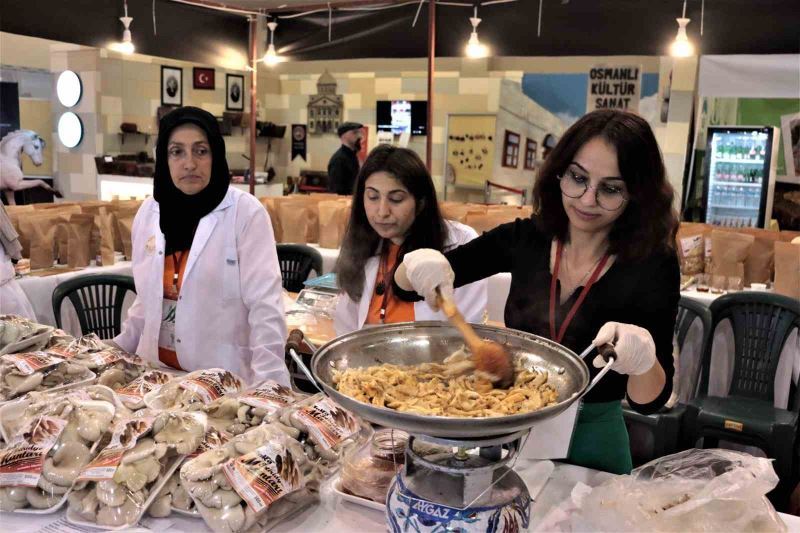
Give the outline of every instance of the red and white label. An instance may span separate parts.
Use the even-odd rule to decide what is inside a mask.
[[[183,380],[179,385],[183,389],[191,391],[198,395],[203,403],[207,404],[227,394],[242,392],[243,384],[241,380],[228,371],[219,369],[203,370],[192,377]]]
[[[309,434],[315,441],[319,445],[326,449],[330,449],[359,431],[359,422],[353,415],[326,397],[309,406],[300,409],[291,415],[297,417],[307,427]]]
[[[172,379],[171,375],[157,370],[153,370],[145,373],[131,382],[127,385],[115,391],[118,396],[125,402],[134,403],[140,402],[147,393],[160,387]]]
[[[152,428],[154,417],[142,417],[140,418],[123,420],[116,424],[109,444],[99,453],[97,457],[84,468],[77,480],[94,481],[111,479],[120,463],[125,452],[133,448],[140,437],[145,434]]]
[[[2,359],[13,364],[24,375],[30,375],[39,370],[60,364],[65,360],[45,352],[37,351],[35,352],[2,355]]]
[[[229,433],[212,428],[207,430],[207,431],[202,441],[196,450],[192,453],[188,455],[188,458],[194,458],[205,452],[219,448],[228,442],[233,437]]]
[[[47,455],[57,442],[68,421],[44,415],[36,418],[22,430],[6,449],[0,451],[0,487],[14,486],[37,487]]]
[[[238,398],[240,402],[244,403],[253,407],[265,409],[270,414],[299,400],[301,396],[295,393],[289,388],[282,385],[274,381],[266,381],[257,387],[247,390]]]
[[[223,465],[222,470],[226,476],[231,486],[247,503],[254,512],[259,513],[284,496],[301,488],[305,485],[305,480],[293,456],[284,446],[268,443],[250,453],[229,461]]]

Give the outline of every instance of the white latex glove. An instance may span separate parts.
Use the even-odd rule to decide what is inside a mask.
[[[651,335],[646,329],[633,325],[614,322],[606,322],[601,328],[592,343],[598,347],[606,343],[613,344],[617,357],[611,368],[620,374],[635,375],[644,374],[652,368],[656,362],[656,354],[655,345]],[[603,368],[607,362],[599,354],[593,361],[594,368]]]
[[[452,300],[454,293],[454,283],[455,275],[449,263],[443,254],[433,249],[419,249],[404,255],[403,263],[406,268],[406,275],[414,291],[423,296],[430,307],[434,310],[438,310],[436,290],[437,286],[444,296]]]

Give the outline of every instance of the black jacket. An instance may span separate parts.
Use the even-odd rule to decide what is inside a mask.
[[[355,182],[359,169],[359,163],[355,152],[343,144],[333,155],[329,161],[328,168],[328,191],[343,195],[352,195]]]

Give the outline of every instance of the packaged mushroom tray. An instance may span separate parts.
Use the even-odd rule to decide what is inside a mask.
[[[109,529],[122,529],[135,525],[149,506],[155,501],[163,486],[188,454],[192,453],[200,444],[206,431],[206,421],[203,413],[163,412],[155,414],[141,411],[131,418],[118,421],[114,426],[110,441],[80,473],[68,498],[69,504],[67,519],[71,524]]]
[[[180,470],[181,481],[207,525],[215,532],[233,533],[263,531],[319,499],[319,489],[322,478],[319,466],[305,455],[302,445],[275,425],[261,425],[236,436],[219,448],[206,452],[184,464]]]
[[[224,396],[236,394],[245,389],[245,383],[241,378],[226,370],[218,368],[211,368],[192,372],[174,379],[158,389],[148,393],[144,397],[144,402],[147,408],[157,411],[171,410],[200,411],[213,402]]]
[[[93,399],[86,391],[76,390],[58,395],[52,394],[4,405],[2,409],[3,431],[8,443],[7,447],[0,452],[0,508],[4,511],[39,513],[51,513],[59,509],[67,498],[70,488],[80,472],[91,461],[115,415],[115,406],[111,401]]]
[[[97,375],[97,383],[111,388],[115,390],[125,386],[139,377],[151,367],[137,356],[106,345],[94,333],[76,339],[51,345],[46,351],[71,362],[82,365],[91,370]]]
[[[38,351],[25,353],[7,354],[0,356],[0,403],[11,400],[32,391],[53,391],[91,383],[96,377],[95,373],[85,366],[56,356],[48,352]]]
[[[209,425],[232,435],[237,435],[259,425],[275,415],[281,410],[303,399],[308,398],[307,394],[300,393],[272,380],[267,380],[240,393],[224,396],[202,407],[203,412],[207,413]]]
[[[25,318],[15,315],[0,315],[0,354],[13,353],[24,351],[33,351],[42,349],[46,346],[53,331],[52,327],[36,323]]]

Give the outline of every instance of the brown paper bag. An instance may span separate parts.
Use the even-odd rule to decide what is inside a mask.
[[[132,228],[134,217],[135,215],[118,216],[120,215],[118,214],[116,222],[121,238],[123,246],[123,251],[127,260],[132,261]]]
[[[23,257],[29,257],[29,250],[30,240],[28,235],[20,231],[20,217],[28,216],[35,211],[33,205],[28,204],[24,205],[5,206],[5,208],[13,227],[19,235],[19,241],[22,247],[22,253]]]
[[[122,234],[120,229],[119,220],[129,218],[133,219],[138,211],[139,207],[138,205],[118,205],[122,202],[111,202],[112,225],[112,229],[114,234],[114,250],[125,254],[125,246]]]
[[[705,252],[705,238],[709,231],[705,225],[701,224],[681,224],[676,237],[676,247],[678,252],[681,269],[681,273],[685,275],[696,275],[704,272]]]
[[[339,248],[343,237],[350,214],[350,202],[347,200],[335,200],[333,201],[322,201],[318,203],[319,219],[319,246],[323,248]]]
[[[56,246],[55,236],[57,227],[60,221],[59,215],[53,215],[48,213],[44,213],[40,215],[30,215],[26,216],[20,220],[20,228],[27,237],[29,244],[29,256],[32,270],[48,268],[52,268],[56,255]]]
[[[97,227],[97,233],[99,237],[98,253],[97,260],[98,265],[106,266],[110,266],[115,263],[114,246],[114,239],[112,227],[112,216],[107,212],[105,207],[101,207],[98,213],[94,215],[94,226]]]
[[[94,216],[89,214],[78,213],[70,215],[68,230],[68,243],[67,264],[72,268],[89,266],[91,257],[91,230],[94,223]]]
[[[465,223],[473,228],[479,235],[495,228],[502,224],[513,221],[521,216],[521,212],[518,208],[512,207],[488,207],[484,213],[481,213],[476,210],[471,211],[467,214]]]
[[[790,242],[794,239],[800,236],[800,232],[796,231],[789,231],[785,230],[779,232],[779,237],[782,242]]]
[[[796,299],[800,299],[800,245],[777,241],[774,244],[775,268],[775,276],[774,289],[776,293],[782,294]]]
[[[712,274],[720,276],[732,276],[743,277],[744,273],[744,262],[746,259],[755,239],[752,235],[722,231],[718,230],[713,230],[711,234],[712,248]]]
[[[305,243],[309,242],[308,237],[310,233],[309,227],[312,223],[311,210],[307,202],[303,201],[281,201],[278,205],[278,212],[281,223],[282,233],[281,242],[290,243]]]
[[[271,222],[276,243],[281,242],[282,234],[280,219],[278,215],[277,202],[277,198],[273,197],[263,197],[258,199],[266,209]]]

